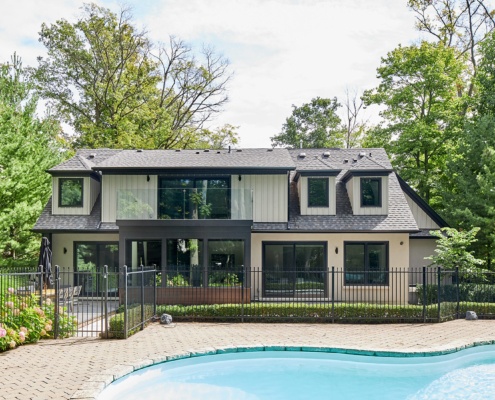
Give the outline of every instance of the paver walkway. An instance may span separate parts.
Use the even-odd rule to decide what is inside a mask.
[[[457,320],[439,324],[398,324],[376,325],[324,324],[179,323],[170,326],[153,324],[127,340],[103,340],[96,338],[77,338],[61,340],[46,340],[34,345],[28,345],[0,354],[0,399],[30,399],[45,400],[60,399],[94,399],[102,388],[113,380],[114,376],[120,376],[136,367],[158,362],[171,355],[217,347],[267,345],[332,347],[365,350],[413,352],[438,351],[468,346],[476,342],[495,343],[495,321],[475,321]]]

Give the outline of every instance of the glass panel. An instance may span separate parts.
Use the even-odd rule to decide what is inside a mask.
[[[230,218],[230,178],[208,178],[178,179],[160,178],[159,202],[160,216],[161,219],[226,219]]]
[[[328,179],[328,178],[308,178],[308,207],[329,207]]]
[[[381,206],[380,193],[380,186],[381,178],[361,178],[361,206]]]
[[[208,240],[209,271],[209,286],[237,286],[241,284],[244,276],[244,240]]]
[[[203,256],[202,252],[203,244],[203,240],[197,239],[169,239],[167,242],[167,286],[203,286],[202,274]]]
[[[368,283],[373,284],[383,284],[387,282],[387,273],[386,275],[387,267],[387,248],[386,244],[368,244],[367,248],[368,268]]]
[[[345,244],[345,284],[361,284],[365,283],[365,244]]]
[[[294,292],[294,264],[293,255],[294,249],[293,244],[267,244],[265,247],[263,267],[264,271],[264,294],[267,296],[277,296],[288,295],[293,296]]]
[[[104,265],[108,265],[109,277],[108,285],[110,295],[118,293],[118,276],[116,273],[119,269],[119,248],[118,243],[76,243],[76,263],[75,268],[76,272],[74,282],[75,286],[82,286],[82,294],[87,294],[96,295],[104,292],[103,282],[101,279],[101,275]]]
[[[324,271],[325,267],[324,256],[324,245],[308,244],[295,244],[296,270],[296,280],[295,285],[296,293],[301,294],[324,294],[325,275]]]
[[[126,246],[126,264],[128,267],[128,271],[137,271],[141,265],[145,267],[145,269],[160,269],[161,263],[161,240],[128,240]],[[129,275],[127,285],[130,286],[141,286],[140,275]],[[151,284],[150,282],[146,282],[145,285]]]
[[[59,207],[82,207],[83,203],[83,178],[59,178]]]

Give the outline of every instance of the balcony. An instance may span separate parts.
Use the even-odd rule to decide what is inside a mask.
[[[188,188],[186,189],[130,189],[117,191],[117,219],[126,220],[210,220],[214,219],[231,220],[253,220],[253,194],[251,189],[207,188]]]

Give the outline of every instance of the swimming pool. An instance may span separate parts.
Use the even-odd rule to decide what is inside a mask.
[[[341,399],[441,399],[492,398],[495,394],[495,345],[476,347],[445,355],[414,357],[383,357],[311,351],[271,351],[239,352],[187,358],[159,364],[132,373],[108,386],[99,396],[99,400],[117,399],[121,400],[132,399],[146,400],[157,399],[224,399],[247,400],[324,398]]]

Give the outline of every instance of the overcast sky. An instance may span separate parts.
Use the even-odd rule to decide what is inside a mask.
[[[234,76],[229,87],[229,101],[224,110],[210,126],[213,127],[228,123],[239,127],[242,147],[267,147],[271,145],[270,137],[279,133],[285,120],[291,113],[293,105],[299,106],[317,96],[344,100],[346,89],[359,92],[377,85],[376,70],[382,57],[400,44],[407,46],[417,41],[420,35],[414,28],[414,16],[406,7],[407,0],[142,0],[129,0],[124,3],[132,7],[136,26],[145,27],[154,41],[167,41],[169,34],[181,38],[197,49],[203,43],[213,46],[217,52],[229,59]],[[37,56],[46,54],[44,48],[37,40],[42,22],[51,23],[62,18],[74,22],[79,15],[82,1],[68,0],[3,0],[0,16],[0,62],[7,61],[14,52],[21,56],[25,65],[35,66]],[[96,2],[118,12],[121,2],[99,0]]]

